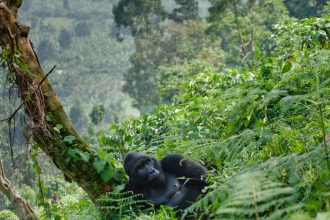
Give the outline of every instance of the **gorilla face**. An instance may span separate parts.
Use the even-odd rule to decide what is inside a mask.
[[[137,180],[137,182],[151,182],[158,177],[159,177],[160,173],[160,171],[156,168],[155,164],[156,165],[150,158],[145,158],[144,160],[140,160],[136,165],[133,170],[133,176],[132,174],[133,179]]]
[[[147,155],[141,153],[137,153],[133,152],[135,153],[129,153],[126,157],[124,163],[124,167],[129,176],[131,181],[137,184],[147,184],[145,183],[151,184],[156,183],[160,184],[162,181],[163,183],[164,175],[159,161]]]

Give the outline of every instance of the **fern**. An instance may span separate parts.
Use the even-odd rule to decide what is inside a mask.
[[[309,152],[300,154],[291,154],[284,156],[271,158],[264,162],[258,163],[251,167],[247,167],[231,177],[221,178],[217,175],[213,175],[208,181],[213,183],[208,187],[207,192],[202,198],[187,209],[186,213],[192,212],[198,210],[203,210],[204,213],[216,218],[225,219],[288,219],[291,213],[298,210],[305,210],[306,208],[304,203],[306,199],[311,197],[311,192],[314,187],[318,187],[324,196],[330,193],[328,184],[323,182],[319,183],[317,179],[323,180],[329,178],[329,173],[326,169],[327,166],[325,154],[326,150],[322,145]],[[318,173],[318,178],[312,173]],[[307,208],[311,210],[312,206]]]
[[[284,211],[279,211],[284,208],[288,208],[288,204],[296,200],[297,196],[294,189],[290,187],[286,187],[274,179],[261,172],[250,172],[248,173],[244,173],[234,178],[229,186],[228,197],[220,205],[220,206],[215,213],[224,219],[251,219],[253,215],[255,219],[273,219],[266,215],[271,210],[275,210],[278,212],[286,212]]]
[[[115,192],[108,193],[100,197],[97,201],[98,206],[101,212],[104,219],[120,219],[125,216],[129,216],[133,214],[134,212],[138,212],[138,210],[143,208],[147,205],[146,201],[142,200],[140,195],[134,195],[129,192],[119,192],[113,191]]]
[[[205,195],[204,197],[186,210],[187,213],[198,209],[203,210],[211,216],[223,219],[279,219],[284,216],[288,211],[297,209],[301,206],[300,204],[296,205],[294,201],[297,201],[298,196],[297,192],[294,188],[286,186],[274,178],[260,171],[256,171],[254,172],[250,172],[242,173],[228,180],[223,184],[215,184],[209,188],[213,188],[213,190]]]

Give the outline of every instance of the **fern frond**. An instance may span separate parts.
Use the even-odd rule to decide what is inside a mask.
[[[260,172],[247,172],[249,173],[244,173],[232,179],[229,184],[229,189],[228,196],[220,205],[215,214],[225,218],[229,217],[231,218],[235,216],[239,219],[250,219],[252,215],[257,219],[259,219],[267,214],[271,210],[280,210],[285,207],[286,208],[297,199],[296,192],[293,188],[285,186],[273,178],[268,176],[264,173]]]
[[[132,214],[134,212],[140,209],[145,207],[147,203],[146,202],[145,200],[141,200],[141,196],[139,195],[133,195],[132,193],[128,192],[119,192],[113,191],[113,192],[102,195],[97,201],[98,206],[101,211],[103,216],[107,216],[106,217],[111,219],[116,218],[120,218],[124,216],[128,216]]]

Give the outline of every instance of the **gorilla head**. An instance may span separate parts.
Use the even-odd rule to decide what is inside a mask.
[[[124,162],[124,168],[133,183],[140,185],[145,184],[162,186],[165,181],[165,177],[159,160],[156,160],[156,159],[142,153],[132,152],[126,155]]]

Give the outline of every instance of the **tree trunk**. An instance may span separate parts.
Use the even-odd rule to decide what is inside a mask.
[[[15,212],[19,219],[30,220],[37,220],[39,219],[37,215],[35,213],[31,205],[23,198],[20,195],[16,189],[11,183],[5,176],[3,168],[2,160],[0,154],[0,190],[11,202],[15,210]]]
[[[29,31],[29,27],[19,24],[17,20],[17,11],[21,4],[21,0],[0,0],[0,45],[10,73],[15,78],[14,82],[17,86],[24,106],[25,111],[31,121],[27,122],[31,129],[34,140],[38,145],[51,159],[54,163],[63,173],[66,179],[70,181],[74,181],[87,192],[92,201],[95,201],[96,197],[105,192],[112,191],[112,185],[104,182],[93,166],[93,153],[88,145],[74,129],[73,125],[64,110],[41,67],[32,45],[28,37]],[[69,153],[72,150],[89,156],[86,158],[75,158]]]

